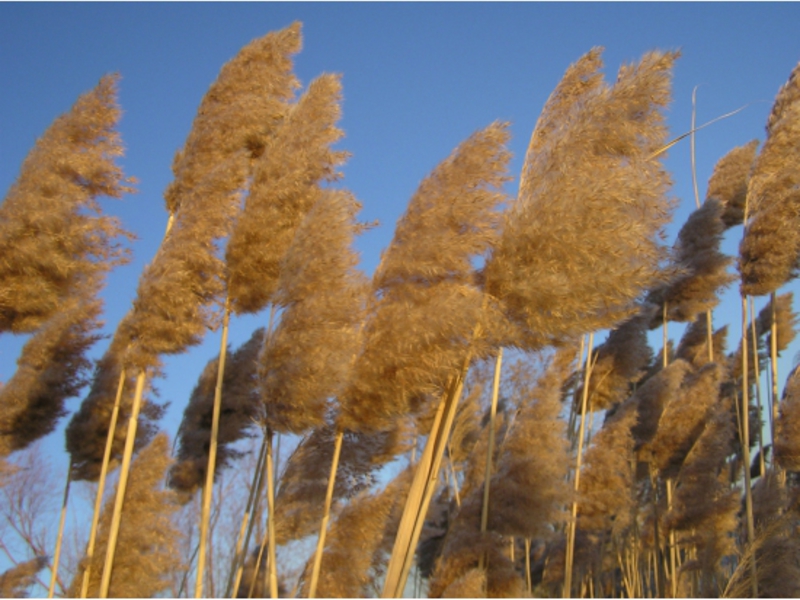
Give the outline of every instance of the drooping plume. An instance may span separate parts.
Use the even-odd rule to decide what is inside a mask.
[[[131,238],[115,218],[102,215],[98,200],[100,196],[118,198],[132,190],[116,161],[124,152],[116,127],[120,116],[117,100],[117,76],[104,76],[93,90],[81,96],[69,112],[57,118],[38,141],[23,163],[19,174],[0,207],[0,332],[31,333],[64,308],[64,303],[81,294],[81,288],[88,279],[100,281],[112,267],[126,262],[127,254],[119,244],[119,238]]]
[[[707,318],[705,314],[700,314],[685,330],[675,352],[675,358],[684,360],[690,363],[694,369],[698,369],[709,362]],[[722,364],[726,360],[725,355],[728,326],[725,325],[713,333],[712,342],[715,362]]]
[[[653,156],[667,141],[663,111],[670,99],[670,73],[677,53],[648,53],[639,64],[622,67],[613,86],[602,82],[596,72],[600,65],[599,50],[588,53],[569,72],[548,102],[532,136],[517,203],[508,211],[502,238],[487,267],[487,289],[502,302],[512,320],[524,329],[523,346],[535,347],[590,331],[611,327],[635,312],[634,302],[642,292],[655,286],[662,278],[659,264],[667,254],[660,238],[663,226],[669,221],[672,202],[665,197],[671,181],[659,158]]]
[[[63,304],[61,312],[50,318],[26,343],[17,362],[18,367],[13,377],[0,388],[0,456],[5,456],[14,451],[24,449],[31,443],[52,432],[60,419],[67,413],[64,404],[66,399],[76,396],[87,382],[87,376],[91,364],[84,354],[98,339],[100,301],[94,296],[95,288],[87,283],[83,297],[73,298]]]
[[[717,162],[707,187],[706,200],[714,199],[720,202],[724,208],[722,219],[727,229],[743,223],[745,205],[750,174],[756,154],[759,140],[754,140],[749,143],[735,148]]]
[[[397,417],[418,410],[430,394],[442,393],[448,377],[460,369],[478,323],[484,319],[483,294],[476,284],[472,260],[486,253],[497,237],[499,220],[497,209],[505,199],[501,186],[507,179],[506,172],[509,155],[506,146],[508,135],[506,124],[494,123],[466,140],[421,183],[396,228],[395,234],[372,281],[376,297],[362,334],[363,346],[355,362],[353,378],[342,396],[341,426],[350,429],[387,429]]]
[[[170,463],[169,452],[169,442],[166,434],[158,434],[146,448],[141,451],[133,463],[125,497],[123,514],[108,597],[151,597],[168,589],[172,573],[181,568],[178,550],[181,535],[171,520],[171,516],[179,507],[174,492],[163,489],[163,480]],[[113,496],[110,504],[105,507],[101,515],[97,549],[94,553],[89,588],[89,597],[97,597],[112,514]],[[86,564],[84,559],[74,577],[68,595],[73,598],[78,595]]]
[[[784,395],[780,403],[779,416],[776,422],[776,429],[774,455],[776,461],[780,467],[788,471],[800,471],[800,368],[795,368],[787,379],[784,391]]]
[[[215,326],[225,290],[226,272],[218,244],[230,233],[241,204],[241,195],[253,165],[253,160],[285,114],[296,86],[290,58],[299,48],[299,23],[283,30],[253,41],[223,67],[217,80],[207,94],[184,149],[180,152],[173,168],[176,177],[165,193],[168,207],[173,213],[172,225],[154,260],[147,266],[141,277],[129,325],[133,343],[125,354],[125,365],[136,371],[157,368],[162,354],[177,354],[200,342],[206,330]]]
[[[346,383],[356,348],[358,326],[362,320],[368,280],[357,270],[358,256],[351,246],[358,227],[355,219],[360,206],[349,193],[339,190],[323,190],[319,199],[299,228],[282,264],[276,303],[284,307],[279,326],[267,341],[259,359],[259,390],[266,409],[265,420],[273,430],[286,433],[301,433],[312,428],[323,426],[329,409],[328,399],[337,395]]]
[[[705,201],[701,207],[692,213],[679,232],[674,249],[674,265],[679,274],[672,282],[651,292],[648,296],[648,301],[659,306],[667,305],[667,320],[685,322],[694,320],[696,315],[714,309],[719,302],[718,293],[736,279],[727,269],[734,259],[723,254],[719,249],[725,229],[725,225],[722,219],[724,208],[720,201],[712,198]],[[651,328],[660,326],[662,322],[662,314],[658,314],[651,323]]]
[[[217,457],[215,475],[241,455],[231,446],[248,435],[260,411],[256,377],[258,353],[264,337],[264,328],[254,330],[249,340],[228,356],[223,382],[222,402],[220,410],[222,416],[219,426]],[[179,448],[176,455],[176,462],[170,470],[169,486],[183,493],[183,500],[190,500],[193,493],[205,483],[208,464],[209,441],[219,357],[215,357],[206,365],[190,398],[178,434]]]
[[[20,563],[0,574],[0,597],[7,598],[26,598],[29,587],[35,583],[36,576],[48,563],[48,557],[44,556],[39,556],[27,561]]]
[[[796,275],[800,253],[800,229],[797,225],[800,220],[800,167],[796,158],[800,152],[800,63],[791,73],[788,81],[778,93],[766,127],[767,138],[755,161],[748,185],[747,199],[748,207],[744,236],[740,245],[739,268],[742,278],[742,294],[757,296],[773,292]]]
[[[226,249],[228,272],[228,289],[232,310],[238,314],[258,312],[267,305],[278,288],[281,261],[292,242],[296,230],[321,195],[319,184],[339,177],[336,168],[347,158],[347,153],[330,148],[344,133],[335,126],[341,115],[341,82],[337,75],[323,75],[314,80],[267,141],[262,154],[255,165],[245,205],[237,220]]]

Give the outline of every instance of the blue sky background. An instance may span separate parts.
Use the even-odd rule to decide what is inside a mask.
[[[512,175],[518,176],[531,130],[546,99],[568,66],[595,45],[604,46],[607,78],[613,81],[617,68],[654,48],[682,50],[675,72],[674,100],[667,118],[674,137],[689,130],[692,88],[698,85],[698,124],[748,104],[746,110],[697,134],[697,167],[701,197],[715,162],[733,147],[764,136],[764,126],[776,93],[800,58],[800,4],[792,3],[194,3],[141,3],[0,3],[0,188],[4,195],[38,136],[106,73],[120,72],[121,134],[127,149],[122,163],[126,173],[139,179],[138,193],[103,205],[137,235],[131,264],[110,274],[106,291],[106,333],[110,333],[131,304],[142,267],[154,257],[168,218],[161,195],[171,179],[171,158],[185,140],[198,105],[223,64],[252,39],[301,20],[305,47],[296,58],[296,73],[304,85],[323,72],[343,73],[343,147],[354,155],[344,168],[344,183],[364,205],[361,218],[381,223],[358,241],[364,271],[371,273],[392,236],[394,225],[422,178],[470,134],[497,119],[511,121]],[[172,407],[162,425],[173,435],[195,381],[207,360],[218,352],[219,333],[210,333],[203,344],[185,355],[166,359],[166,378],[155,383]],[[688,139],[670,151],[666,164],[675,177],[674,195],[681,201],[669,233],[670,242],[694,207]],[[11,378],[24,338],[0,335],[0,382]],[[714,318],[717,325],[731,323],[731,345],[737,343],[740,318],[735,286]],[[233,320],[230,342],[236,348],[267,316]],[[46,441],[56,463],[65,462],[61,429]],[[725,250],[736,254],[741,227],[731,230]],[[800,345],[796,343],[784,355],[781,383]],[[676,337],[683,328],[673,324],[669,334]],[[105,349],[104,341],[93,349],[96,356]],[[80,399],[72,399],[67,408],[76,410]]]

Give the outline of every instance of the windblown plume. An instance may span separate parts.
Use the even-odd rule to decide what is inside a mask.
[[[249,340],[228,357],[222,385],[224,390],[220,410],[217,457],[215,468],[215,476],[242,454],[231,446],[249,435],[259,413],[256,375],[258,354],[265,332],[262,327],[254,331]],[[171,468],[169,476],[169,486],[180,492],[182,501],[189,501],[196,490],[204,485],[207,471],[213,406],[219,361],[217,356],[206,365],[190,397],[178,434],[179,446],[175,463]]]
[[[39,556],[27,561],[20,563],[0,574],[0,597],[7,598],[28,598],[28,588],[35,583],[36,576],[48,563],[48,558],[45,556]]]
[[[632,523],[632,510],[635,505],[634,489],[633,454],[634,441],[631,430],[636,420],[636,410],[628,409],[618,411],[604,423],[603,427],[594,438],[591,446],[587,449],[580,480],[578,504],[578,529],[602,534],[608,533],[612,536],[621,536]]]
[[[266,409],[266,423],[274,430],[286,433],[299,433],[324,425],[329,408],[328,399],[337,395],[345,385],[356,349],[358,327],[363,316],[368,280],[357,270],[358,256],[351,246],[357,229],[356,214],[361,207],[349,193],[339,190],[325,190],[299,228],[282,264],[279,291],[275,301],[285,307],[278,328],[269,338],[259,358],[259,390]]]
[[[118,326],[111,343],[102,358],[96,362],[90,389],[80,408],[72,417],[66,429],[66,447],[71,456],[74,479],[96,481],[100,474],[110,421],[116,398],[122,370],[122,358],[124,350],[131,342],[127,327],[130,311]],[[125,373],[123,390],[120,399],[119,413],[112,443],[111,469],[122,455],[135,388],[135,375],[129,370]],[[144,396],[134,448],[139,449],[147,445],[157,430],[157,423],[165,408],[149,397]]]
[[[164,194],[174,221],[156,256],[142,273],[129,326],[134,344],[126,351],[125,365],[135,371],[158,368],[161,354],[178,354],[199,343],[207,329],[216,327],[218,307],[222,304],[226,279],[225,262],[219,257],[218,242],[230,233],[241,203],[241,193],[251,172],[253,145],[263,145],[284,113],[296,86],[289,57],[299,49],[299,24],[265,37],[247,46],[223,68],[217,81],[209,92],[184,149],[178,156],[174,167],[175,179]],[[216,142],[229,136],[231,127],[235,133],[229,142]],[[209,105],[208,116],[201,112]]]
[[[750,174],[755,158],[759,140],[754,140],[749,143],[735,148],[717,162],[707,187],[706,200],[715,199],[721,203],[724,208],[722,219],[727,229],[743,223],[745,205]]]
[[[459,370],[475,334],[476,324],[485,323],[487,312],[482,308],[484,294],[475,284],[475,275],[471,261],[485,253],[496,240],[499,217],[496,209],[505,199],[500,186],[507,180],[506,172],[509,155],[506,146],[508,135],[506,124],[494,123],[466,140],[422,182],[411,200],[406,213],[397,224],[395,235],[372,281],[377,298],[362,333],[363,347],[355,362],[353,378],[341,398],[343,428],[376,430],[389,427],[396,418],[419,409],[429,395],[440,394],[450,376]]]
[[[303,439],[289,459],[285,470],[281,477],[276,500],[276,544],[281,545],[292,540],[300,539],[317,531],[323,513],[325,496],[332,458],[336,430],[331,425],[315,430]],[[372,434],[345,432],[333,495],[334,504],[354,496],[371,486],[374,481],[374,472],[408,449],[404,426],[401,422],[394,430]]]
[[[394,535],[386,535],[391,525],[391,517],[397,506],[403,506],[411,480],[412,471],[408,469],[402,472],[381,491],[374,494],[363,492],[352,500],[340,513],[329,530],[321,565],[321,572],[316,595],[322,598],[350,598],[369,597],[369,587],[375,576],[373,565],[382,541],[387,538],[393,541]],[[301,594],[306,597],[309,577]],[[310,561],[305,571],[310,572]]]
[[[643,375],[652,358],[652,351],[647,340],[647,325],[650,314],[654,309],[633,317],[611,331],[606,341],[596,349],[593,355],[595,362],[589,381],[589,409],[595,411],[608,409],[626,399],[630,392],[631,385],[636,383]],[[576,393],[576,398],[582,397],[583,384]]]
[[[101,309],[100,302],[95,296],[96,289],[87,283],[82,298],[72,298],[62,307],[62,311],[49,319],[26,343],[17,362],[18,367],[12,378],[0,388],[0,456],[5,456],[14,451],[23,449],[31,443],[52,432],[60,419],[67,413],[63,405],[67,399],[78,395],[82,387],[88,382],[87,373],[91,365],[84,353],[101,337],[96,333],[100,325],[97,319]]]
[[[667,133],[662,112],[670,98],[670,72],[677,53],[648,53],[638,65],[622,67],[613,86],[600,82],[594,72],[599,66],[598,52],[594,50],[569,71],[564,86],[570,93],[555,91],[532,135],[517,203],[507,212],[502,239],[487,265],[487,290],[503,304],[512,320],[524,329],[524,347],[536,347],[597,329],[610,328],[635,312],[634,301],[645,290],[653,287],[663,279],[659,264],[667,255],[660,239],[663,227],[669,220],[672,202],[665,197],[670,182],[666,171],[654,154],[664,145]]]
[[[776,424],[776,429],[774,449],[774,457],[779,466],[788,471],[800,471],[800,367],[796,367],[786,380],[783,398],[780,403],[779,415]]]
[[[563,507],[568,502],[570,494],[566,481],[570,463],[566,438],[566,424],[559,416],[562,397],[561,391],[576,353],[574,348],[567,348],[557,353],[548,369],[535,386],[526,377],[519,365],[512,376],[517,379],[518,414],[503,444],[496,471],[491,480],[488,529],[502,534],[529,538],[546,537],[552,530],[552,526],[565,518]]]
[[[793,312],[793,292],[786,293],[776,296],[775,309],[775,319],[777,327],[776,347],[779,354],[787,348],[796,337],[796,330],[798,323],[798,314]],[[771,346],[772,306],[771,300],[759,313],[756,323],[757,335],[767,334],[766,341],[767,347]]]
[[[652,461],[666,480],[676,476],[686,456],[703,430],[709,411],[718,401],[720,394],[720,388],[724,374],[723,368],[715,363],[710,363],[694,373],[687,373],[678,392],[669,398],[660,417],[654,437],[642,450],[643,454],[652,456]]]
[[[708,349],[707,319],[705,314],[700,314],[695,319],[686,329],[678,345],[675,355],[675,359],[682,359],[690,363],[694,369],[698,369],[709,362]],[[712,340],[714,356],[713,362],[723,364],[726,360],[725,354],[728,326],[725,325],[713,333]]]
[[[87,280],[101,280],[112,267],[127,262],[127,253],[118,243],[119,238],[133,238],[114,218],[102,215],[97,199],[100,195],[116,198],[133,191],[115,160],[124,153],[116,127],[121,112],[117,104],[117,76],[104,76],[93,90],[81,96],[69,112],[57,118],[38,141],[23,163],[20,173],[0,206],[0,332],[28,333],[34,331],[63,309],[64,303],[81,294],[81,288]]]
[[[767,137],[753,167],[748,186],[748,218],[740,247],[739,268],[742,278],[742,294],[757,296],[773,292],[796,275],[800,250],[800,229],[796,226],[800,219],[800,168],[796,159],[800,152],[800,63],[791,73],[788,81],[778,93],[767,124]]]
[[[148,446],[140,452],[133,464],[124,500],[124,514],[120,528],[117,548],[109,591],[109,597],[151,597],[169,588],[171,572],[181,568],[177,550],[181,534],[171,520],[171,516],[179,507],[174,492],[163,489],[162,482],[170,462],[168,437],[163,433],[156,436]],[[101,515],[97,544],[93,559],[88,591],[89,597],[97,597],[111,522],[114,494],[109,503],[105,506]],[[84,571],[87,565],[84,558],[73,579],[68,595],[73,598],[79,593]]]
[[[674,263],[678,274],[675,280],[668,284],[655,290],[648,295],[648,302],[661,306],[667,302],[667,320],[683,322],[694,320],[696,315],[714,309],[719,302],[718,293],[737,278],[726,270],[733,259],[720,252],[720,246],[725,229],[725,225],[722,219],[724,208],[720,201],[712,198],[705,201],[701,207],[692,213],[679,232],[674,249]],[[662,316],[657,314],[650,325],[651,329],[662,324]]]
[[[296,230],[320,196],[319,183],[337,179],[336,167],[344,162],[348,153],[332,150],[331,146],[341,138],[343,132],[335,126],[340,117],[341,87],[340,77],[333,75],[322,75],[313,81],[266,143],[263,154],[256,164],[244,208],[237,220],[226,249],[228,272],[228,289],[233,311],[240,314],[258,312],[270,302],[277,289],[281,262],[293,240]]]
[[[675,360],[666,367],[660,370],[637,389],[636,393],[623,403],[619,410],[629,410],[628,404],[636,407],[638,418],[632,429],[637,451],[653,439],[665,406],[676,396],[686,375],[691,371],[691,367],[685,360]]]
[[[238,52],[236,56],[222,67],[217,78],[202,99],[184,147],[176,153],[172,168],[175,179],[169,186],[165,194],[166,207],[170,214],[175,214],[182,204],[209,175],[209,167],[227,162],[233,156],[255,158],[261,155],[268,139],[283,118],[299,84],[293,73],[292,55],[300,51],[302,43],[299,21],[284,29],[270,33],[252,41]],[[215,177],[224,178],[232,173],[219,170],[214,173]]]
[[[727,480],[726,458],[732,452],[735,433],[730,402],[720,401],[713,405],[704,424],[703,431],[686,457],[679,473],[672,509],[666,516],[667,527],[682,533],[678,543],[693,543],[697,550],[696,557],[683,565],[683,572],[700,571],[700,597],[715,597],[719,595],[724,575],[719,567],[723,558],[736,553],[736,545],[732,534],[738,529],[739,492],[731,489]]]

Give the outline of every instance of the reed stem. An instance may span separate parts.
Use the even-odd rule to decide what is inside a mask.
[[[48,594],[48,598],[53,598],[56,584],[61,552],[65,522],[68,500],[72,477],[72,461],[70,460],[68,467],[68,472],[63,495],[62,506],[60,513],[59,525],[51,572],[51,576]]]

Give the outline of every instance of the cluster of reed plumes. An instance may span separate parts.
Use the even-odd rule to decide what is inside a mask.
[[[778,293],[800,267],[800,65],[777,95],[762,145],[753,140],[720,158],[701,201],[670,247],[663,235],[675,205],[663,159],[671,143],[664,120],[677,53],[653,51],[604,80],[600,49],[593,49],[570,67],[542,110],[529,144],[516,196],[508,195],[509,125],[497,121],[467,138],[421,182],[371,278],[359,271],[353,240],[371,225],[357,220],[361,204],[338,181],[347,153],[339,150],[340,77],[323,74],[303,89],[293,74],[292,55],[301,49],[300,25],[252,41],[224,67],[202,102],[165,194],[168,224],[160,249],[141,275],[137,296],[101,358],[92,364],[85,352],[98,341],[104,274],[127,258],[119,240],[131,235],[101,212],[96,198],[132,191],[114,159],[121,155],[115,77],[106,77],[41,137],[0,209],[0,332],[31,333],[13,378],[0,387],[0,456],[6,457],[54,430],[67,399],[89,390],[65,430],[70,463],[54,554],[23,562],[0,577],[2,595],[23,594],[38,571],[50,567],[50,597],[189,595],[239,597],[347,597],[425,594],[435,597],[666,597],[797,596],[800,592],[800,369],[790,375],[781,399],[776,359],[796,336],[791,293]],[[220,353],[201,370],[171,452],[150,382],[163,374],[161,357],[197,345],[208,331],[220,332]],[[215,486],[225,471],[245,469],[244,441],[257,439],[241,523],[231,535],[224,581],[214,580],[212,523],[231,504],[221,494],[212,519]],[[81,559],[72,573],[58,567],[70,484],[97,481],[95,508]],[[742,322],[715,328],[713,314],[724,288],[741,286]],[[227,344],[229,321],[244,314],[264,315],[263,325],[233,353]],[[719,247],[725,233],[737,226],[742,232],[739,257],[726,256]],[[177,515],[197,500],[195,528],[182,527]],[[668,322],[688,324],[676,345],[667,339]],[[294,450],[281,462],[277,449],[282,437]],[[752,295],[771,299],[756,316]],[[0,486],[13,469],[0,464]],[[114,490],[104,487],[116,470]]]

